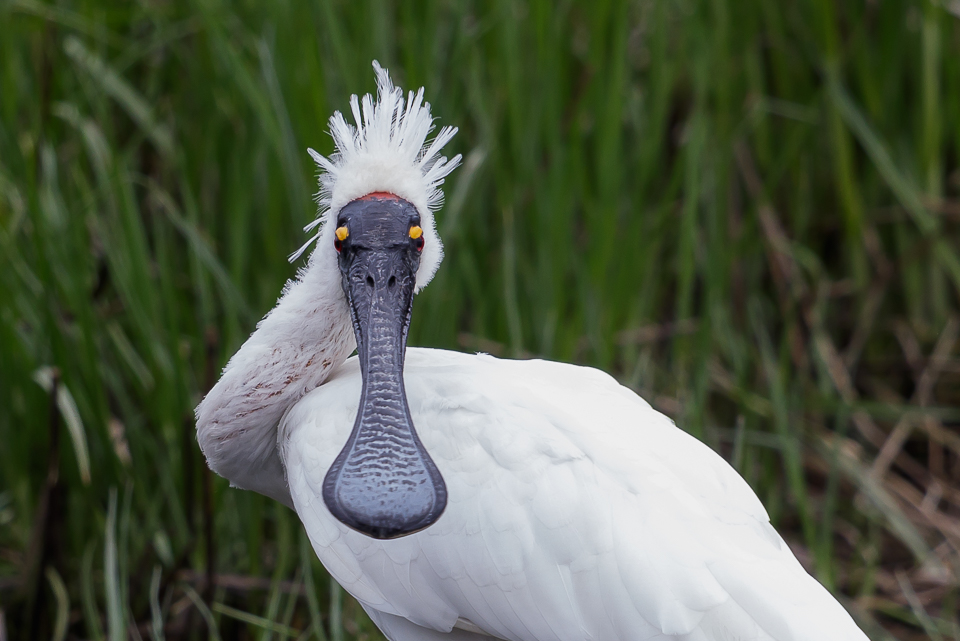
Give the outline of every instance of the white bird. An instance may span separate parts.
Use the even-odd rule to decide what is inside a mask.
[[[220,380],[197,408],[198,440],[211,468],[239,487],[259,492],[295,508],[322,563],[392,641],[607,641],[664,640],[707,641],[847,641],[868,639],[844,609],[798,562],[772,526],[757,496],[725,460],[609,376],[594,369],[538,360],[516,361],[405,346],[413,295],[430,281],[443,256],[433,217],[441,202],[440,184],[460,161],[439,156],[457,130],[446,126],[428,143],[433,121],[422,89],[405,97],[375,61],[379,96],[351,99],[355,128],[338,111],[329,121],[338,152],[328,158],[309,150],[321,169],[320,215],[310,260],[226,367]]]

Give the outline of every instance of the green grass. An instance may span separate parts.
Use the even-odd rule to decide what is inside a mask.
[[[410,344],[575,361],[609,370],[736,464],[808,567],[846,602],[874,639],[960,639],[956,614],[960,527],[960,353],[956,343],[960,284],[960,24],[955,3],[926,0],[773,2],[766,0],[414,2],[140,2],[0,0],[0,603],[10,639],[203,638],[211,627],[223,638],[378,639],[376,629],[315,561],[293,512],[208,475],[196,445],[191,411],[296,269],[286,262],[314,213],[315,170],[304,149],[332,150],[325,120],[353,94],[374,90],[370,61],[377,57],[406,88],[424,85],[441,123],[461,127],[453,147],[466,161],[448,182],[439,224],[448,254],[436,280],[416,301]],[[210,570],[225,576],[213,590],[202,581]]]

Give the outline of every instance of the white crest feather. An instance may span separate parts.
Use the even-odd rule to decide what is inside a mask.
[[[304,228],[307,232],[322,224],[321,229],[303,246],[291,256],[291,262],[302,255],[313,242],[321,238],[327,225],[347,203],[373,192],[389,192],[412,203],[420,213],[426,242],[418,275],[418,289],[422,288],[435,272],[442,256],[440,241],[436,234],[433,212],[442,205],[443,194],[440,188],[446,176],[459,165],[461,158],[459,154],[450,159],[440,155],[441,150],[457,132],[457,128],[446,126],[428,143],[427,138],[434,127],[429,103],[423,101],[424,89],[408,93],[405,101],[402,89],[394,86],[387,71],[373,60],[373,67],[377,75],[378,95],[376,103],[369,93],[360,100],[356,95],[351,96],[350,104],[355,126],[348,123],[341,112],[337,111],[330,119],[330,131],[337,150],[327,158],[312,149],[307,150],[322,171],[319,177],[320,189],[317,197],[320,213],[317,219]]]

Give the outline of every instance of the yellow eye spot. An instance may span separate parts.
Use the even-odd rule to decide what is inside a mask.
[[[418,226],[412,226],[409,231],[409,236],[413,239],[417,239],[421,237],[423,233],[422,227]]]
[[[341,242],[347,238],[349,234],[349,232],[346,226],[341,226],[336,229],[336,238]]]

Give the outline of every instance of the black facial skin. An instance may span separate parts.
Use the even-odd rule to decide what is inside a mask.
[[[409,411],[403,383],[403,363],[416,277],[423,240],[410,238],[410,228],[421,224],[418,212],[410,202],[388,195],[361,198],[348,204],[340,212],[336,226],[348,228],[349,235],[337,244],[343,288],[351,308],[363,381],[360,406],[352,433],[324,479],[322,495],[326,506],[339,521],[352,528],[377,539],[391,539],[411,534],[432,525],[446,508],[447,492],[442,476],[417,436]]]

